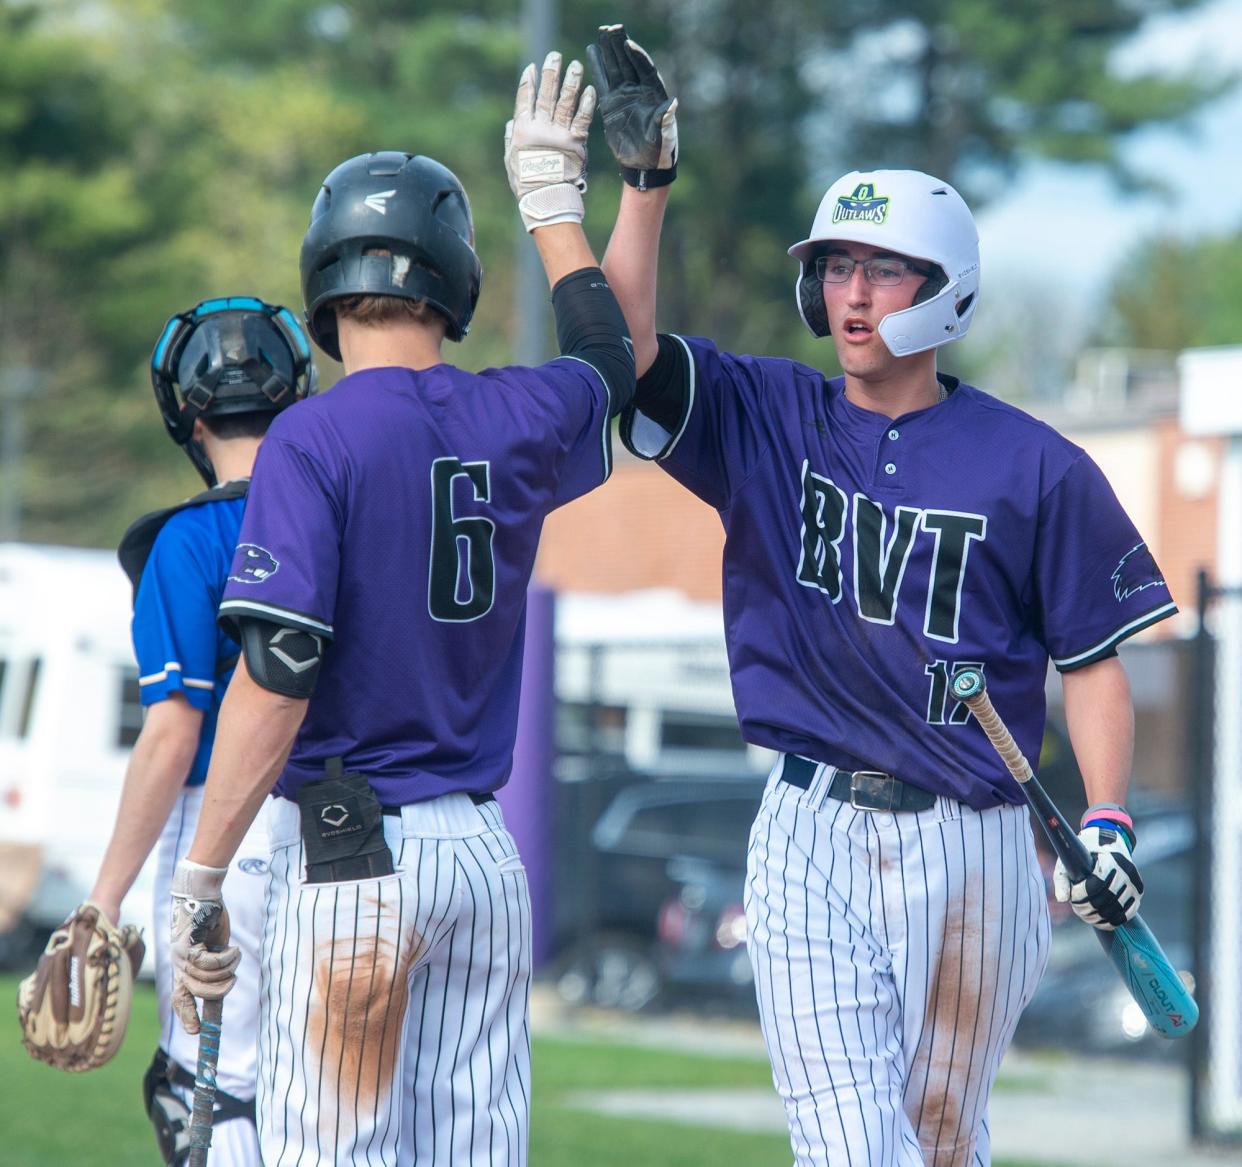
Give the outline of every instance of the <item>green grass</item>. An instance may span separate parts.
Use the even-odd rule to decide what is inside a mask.
[[[154,989],[146,983],[138,987],[128,1035],[118,1055],[106,1066],[88,1073],[67,1074],[32,1060],[21,1045],[15,1005],[19,975],[0,976],[0,1001],[7,1001],[5,1039],[0,1044],[0,1129],[3,1133],[5,1167],[124,1167],[163,1164],[142,1105],[141,1082],[158,1040]]]
[[[533,1108],[530,1163],[536,1167],[699,1167],[724,1162],[731,1167],[787,1167],[792,1156],[784,1133],[746,1134],[707,1127],[593,1115],[565,1105],[571,1093],[593,1090],[771,1089],[770,1072],[762,1059],[709,1057],[589,1039],[536,1038],[533,1051]],[[102,1070],[71,1076],[32,1061],[21,1046],[14,1011],[9,1005],[8,1041],[0,1041],[0,1126],[5,1167],[139,1167],[161,1163],[141,1102],[141,1078],[156,1042],[154,993],[147,984],[139,989],[127,1039],[118,1056]],[[15,1000],[18,976],[0,976],[0,999]],[[997,1162],[995,1167],[1032,1167],[1012,1161]]]

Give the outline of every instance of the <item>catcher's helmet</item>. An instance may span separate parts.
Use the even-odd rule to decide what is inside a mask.
[[[170,437],[182,446],[209,487],[216,484],[215,472],[200,444],[192,438],[195,419],[201,416],[218,417],[230,414],[276,412],[314,392],[317,379],[308,340],[301,325],[287,308],[271,305],[251,296],[206,300],[190,310],[170,317],[151,355],[151,376],[156,399]]]
[[[966,336],[977,303],[979,284],[979,237],[969,208],[951,185],[921,172],[909,170],[882,170],[870,172],[852,172],[835,181],[820,203],[809,237],[788,250],[801,264],[795,291],[800,313],[811,332],[820,338],[829,334],[822,284],[816,276],[814,263],[828,241],[853,242],[883,248],[896,254],[930,262],[937,270],[920,288],[911,308],[885,315],[877,329],[891,353],[900,357],[928,350]]]
[[[466,334],[480,293],[482,269],[474,248],[474,232],[467,193],[452,172],[431,158],[392,151],[359,155],[339,165],[327,176],[314,202],[299,261],[308,329],[316,343],[337,361],[340,357],[335,314],[329,301],[345,295],[374,294],[424,301],[447,319],[446,337],[457,342]]]

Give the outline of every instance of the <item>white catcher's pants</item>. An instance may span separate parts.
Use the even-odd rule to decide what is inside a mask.
[[[525,872],[496,802],[475,805],[465,794],[448,794],[383,817],[384,831],[398,870],[391,876],[337,883],[306,884],[297,804],[276,798],[272,819],[272,887],[264,936],[258,1098],[260,1133],[266,1167],[361,1164],[409,1167],[525,1167],[528,1141],[530,1062],[528,1014],[531,961],[530,906]]]
[[[259,943],[263,928],[265,895],[268,878],[267,808],[266,802],[236,852],[222,889],[230,920],[231,942],[242,948],[237,983],[224,1000],[217,1079],[219,1088],[245,1101],[255,1097],[259,978]],[[170,958],[171,878],[176,863],[187,854],[196,829],[203,796],[203,786],[187,787],[179,796],[158,843],[155,884],[154,939],[157,993],[161,1026],[161,1047],[193,1076],[197,1063],[198,1037],[187,1034],[171,1010],[172,975]],[[244,1119],[232,1119],[215,1125],[208,1160],[211,1167],[258,1167],[261,1163],[256,1127]],[[175,1092],[190,1106],[192,1092],[174,1087]]]
[[[1049,948],[1049,917],[1026,807],[1003,806],[979,812],[944,797],[926,812],[893,814],[859,811],[826,795],[834,770],[822,765],[806,792],[780,780],[778,758],[750,836],[745,914],[760,1014],[776,1087],[784,1103],[797,1167],[988,1167],[991,1161],[986,1115],[991,1086],[1021,1013],[1042,976]]]

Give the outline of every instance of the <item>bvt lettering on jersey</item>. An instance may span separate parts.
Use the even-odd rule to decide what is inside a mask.
[[[962,592],[972,542],[986,539],[987,516],[965,512],[897,506],[892,524],[881,506],[861,493],[853,494],[852,504],[844,491],[829,479],[811,471],[806,460],[802,465],[801,547],[796,579],[801,585],[817,588],[837,604],[843,595],[841,544],[849,529],[852,541],[854,598],[859,616],[874,623],[895,624],[900,592],[915,541],[920,533],[933,537],[934,544],[923,626],[927,637],[955,644],[958,639]]]

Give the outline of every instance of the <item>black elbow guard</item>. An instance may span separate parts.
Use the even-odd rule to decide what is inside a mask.
[[[299,699],[309,699],[314,690],[321,664],[324,645],[322,636],[307,630],[249,616],[238,618],[244,658],[250,675],[258,685],[272,692]]]
[[[607,385],[611,402],[610,415],[615,416],[628,405],[634,394],[635,376],[633,349],[625,319],[601,270],[595,267],[581,269],[562,278],[553,289],[552,298],[558,342],[562,355],[576,357],[593,366]]]

